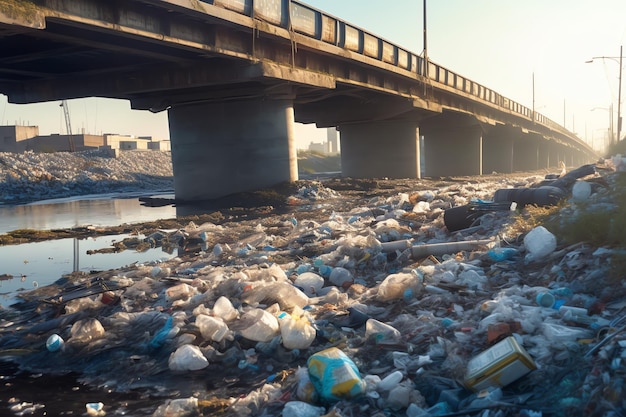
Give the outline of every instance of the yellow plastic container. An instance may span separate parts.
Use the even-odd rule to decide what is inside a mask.
[[[489,387],[503,387],[515,381],[536,368],[534,361],[526,351],[519,345],[514,337],[510,336],[473,358],[468,362],[466,375],[464,379],[464,384],[470,389],[476,391],[480,391]]]
[[[365,392],[365,383],[361,378],[358,369],[352,360],[339,349],[333,347],[319,352],[310,357],[307,364],[310,378],[318,393],[323,400],[332,400],[347,399],[357,397]]]

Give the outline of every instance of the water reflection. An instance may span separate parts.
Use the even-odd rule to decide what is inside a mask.
[[[141,263],[172,258],[175,254],[169,254],[160,248],[150,249],[144,252],[129,250],[117,253],[100,253],[88,255],[87,251],[111,247],[113,242],[123,240],[131,235],[118,235],[84,239],[64,239],[10,246],[0,246],[0,302],[0,306],[7,307],[17,301],[16,295],[20,292],[32,289],[39,286],[49,285],[65,274],[75,271],[81,271],[85,272],[106,270],[117,268],[137,262]]]
[[[51,200],[29,204],[10,206],[0,206],[0,234],[19,229],[48,230],[69,228],[89,225],[100,226],[116,226],[126,223],[136,223],[176,217],[176,209],[170,205],[158,207],[147,207],[142,205],[138,198],[112,198],[112,195],[99,195],[86,199],[86,197]],[[169,198],[171,195],[160,195],[161,198]]]

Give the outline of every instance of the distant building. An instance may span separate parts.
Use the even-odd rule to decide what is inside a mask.
[[[0,126],[0,152],[21,152],[25,151],[26,141],[39,135],[39,130],[38,126]]]
[[[110,134],[108,133],[104,135],[104,145],[111,149],[132,150],[156,150],[167,151],[171,150],[170,144],[170,140],[155,140],[150,136],[140,136],[136,138],[128,135]]]
[[[338,132],[336,128],[327,128],[327,142],[310,142],[308,149],[310,151],[320,153],[326,155],[335,155],[339,153],[339,145]]]
[[[148,149],[152,150],[165,151],[171,151],[171,144],[169,140],[155,140],[157,141],[152,141],[148,143]]]
[[[332,128],[327,128],[327,133],[328,153],[331,154],[337,154],[340,152],[339,149],[339,136],[338,131],[336,127],[330,127]]]
[[[19,153],[27,151],[42,152],[56,152],[79,151],[102,148],[114,150],[148,150],[171,151],[170,140],[155,140],[150,136],[141,136],[136,138],[132,136],[112,134],[94,135],[82,133],[70,135],[65,134],[39,135],[39,126],[0,126],[0,152],[8,152]]]

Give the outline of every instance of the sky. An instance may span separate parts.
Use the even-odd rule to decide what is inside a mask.
[[[617,124],[620,45],[626,44],[626,2],[622,0],[459,0],[308,0],[304,2],[418,54],[424,51],[423,1],[426,1],[427,51],[430,60],[522,104],[539,112],[572,131],[592,146],[599,148],[606,142],[612,106],[615,129]],[[169,138],[166,112],[155,114],[146,111],[130,110],[130,102],[100,98],[69,100],[72,131],[96,134],[112,133]],[[7,97],[0,94],[0,124],[39,125],[40,134],[63,133],[66,129],[60,102],[19,105],[7,103]],[[326,139],[325,130],[315,129],[315,125],[297,125],[297,148],[306,148],[311,141],[320,142]],[[626,85],[626,70],[622,76]],[[626,134],[626,122],[621,132]]]

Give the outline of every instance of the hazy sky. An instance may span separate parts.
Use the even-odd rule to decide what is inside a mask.
[[[599,146],[607,132],[609,121],[609,106],[613,104],[616,125],[620,45],[626,43],[626,0],[429,0],[427,4],[427,44],[429,58],[436,63],[486,86],[528,107],[533,107],[533,95],[536,110],[578,134],[582,138]],[[308,0],[307,3],[417,53],[423,51],[423,2],[418,0]],[[166,113],[152,114],[146,111],[130,110],[129,102],[95,98],[69,101],[73,131],[146,135],[162,138],[169,137]],[[21,124],[38,125],[42,134],[65,132],[65,125],[59,102],[24,105],[7,104],[7,96],[0,96],[0,124]],[[325,141],[325,132],[300,125],[297,129],[298,147],[306,147],[310,141]],[[592,64],[585,61],[603,56],[615,59],[596,59]],[[626,134],[626,122],[621,132]],[[626,85],[626,71],[623,76]]]

